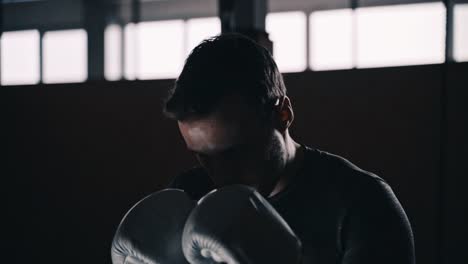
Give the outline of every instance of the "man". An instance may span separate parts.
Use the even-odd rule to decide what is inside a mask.
[[[291,227],[300,239],[303,247],[303,263],[341,263],[345,264],[388,263],[410,264],[415,262],[412,231],[408,220],[399,202],[386,182],[372,173],[362,170],[343,158],[296,142],[290,135],[288,130],[294,119],[294,111],[281,75],[270,53],[265,49],[249,39],[237,34],[227,34],[205,40],[192,51],[165,105],[165,114],[177,121],[179,129],[189,151],[194,153],[201,165],[173,178],[171,187],[185,190],[193,199],[198,200],[213,189],[232,184],[243,184],[253,187],[266,198]]]

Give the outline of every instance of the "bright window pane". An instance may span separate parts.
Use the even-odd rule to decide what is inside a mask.
[[[307,66],[306,49],[306,15],[302,12],[283,12],[281,13],[272,13],[267,15],[266,22],[266,29],[269,34],[270,39],[273,41],[273,54],[278,67],[281,72],[296,72],[305,70]]]
[[[445,23],[445,6],[441,3],[425,3],[423,4],[401,5],[378,7],[359,8],[356,10],[357,20],[357,66],[362,68],[373,67],[442,63],[445,57],[444,53]]]
[[[27,30],[23,31],[2,32],[1,40],[1,85],[34,84],[38,83],[40,79],[39,60],[39,32],[36,30]]]
[[[184,24],[183,20],[173,20],[169,21],[145,22],[138,24],[137,49],[137,79],[152,79],[173,78],[177,77],[181,70],[183,65],[184,55]]]
[[[56,83],[79,82],[84,82],[87,78],[87,35],[85,30],[81,29],[74,30],[70,30],[50,31],[45,33],[43,39],[43,79],[44,83]]]
[[[310,16],[310,67],[314,70],[323,70],[342,69],[353,68],[353,59],[352,55],[353,51],[352,34],[352,29],[353,11],[350,9],[343,9],[341,10],[334,10],[313,12]]]
[[[125,26],[124,31],[124,78],[128,80],[134,80],[136,77],[136,63],[137,59],[136,54],[137,54],[136,49],[136,43],[137,39],[136,30],[136,26],[134,23],[130,23]]]
[[[192,19],[188,20],[186,25],[187,27],[187,45],[185,54],[188,55],[191,51],[194,48],[203,40],[209,37],[217,35],[221,32],[221,26],[219,18],[215,17],[209,18],[200,18]]]
[[[468,4],[457,4],[454,8],[454,54],[453,54],[455,61],[468,61]]]
[[[118,80],[122,77],[121,68],[121,51],[122,47],[121,42],[122,31],[120,25],[109,25],[105,31],[105,78],[108,80]]]

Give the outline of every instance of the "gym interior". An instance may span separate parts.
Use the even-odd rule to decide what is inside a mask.
[[[3,210],[6,258],[15,263],[111,263],[109,252],[113,235],[125,212],[138,200],[165,187],[173,176],[196,164],[196,159],[186,149],[175,122],[162,114],[163,102],[178,75],[190,50],[205,38],[239,28],[263,31],[270,42],[273,55],[284,78],[296,114],[290,133],[299,141],[340,155],[383,178],[390,184],[409,217],[414,234],[417,263],[427,264],[467,263],[466,250],[468,230],[467,186],[468,128],[468,0],[267,0],[263,1],[169,0],[1,0],[1,96],[3,164],[0,168],[6,198]]]

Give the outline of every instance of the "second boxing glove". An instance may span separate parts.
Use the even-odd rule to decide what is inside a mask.
[[[182,241],[182,246],[185,257],[192,264],[218,263],[237,264],[250,264],[279,263],[298,264],[301,259],[301,243],[289,226],[268,202],[257,192],[252,188],[241,185],[232,185],[211,192],[202,198],[187,220],[184,229]]]

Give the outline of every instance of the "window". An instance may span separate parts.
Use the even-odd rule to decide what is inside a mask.
[[[188,20],[186,24],[187,28],[186,27],[187,33],[187,45],[185,51],[185,55],[188,55],[191,51],[194,48],[203,40],[209,37],[217,35],[221,33],[221,24],[219,18],[215,17],[209,18],[200,18],[192,19]]]
[[[40,79],[39,49],[40,45],[39,40],[40,36],[38,30],[26,30],[20,31],[3,32],[1,39],[1,85],[37,84]]]
[[[50,83],[84,82],[87,78],[87,35],[85,30],[81,29],[74,30],[49,31],[44,34],[43,41],[43,83]]]
[[[266,20],[266,30],[269,34],[270,41],[273,41],[273,54],[278,67],[281,72],[296,72],[305,70],[307,68],[306,43],[306,24],[307,16],[302,12],[284,12],[280,13],[272,13],[267,15]]]
[[[454,8],[454,31],[453,54],[455,61],[461,62],[464,61],[468,61],[468,4],[457,4]]]
[[[134,23],[130,23],[125,26],[124,31],[124,77],[128,80],[132,80],[136,79],[137,54],[136,47],[137,36],[136,31],[136,26]]]
[[[330,10],[313,12],[310,16],[310,43],[309,49],[310,51],[310,58],[309,62],[312,70],[348,69],[353,67],[353,32],[352,28],[353,20],[353,13],[352,9],[343,9],[341,10]]]
[[[121,69],[122,69],[121,61],[122,47],[121,43],[122,31],[121,27],[118,25],[109,25],[105,31],[105,55],[104,53],[105,59],[105,78],[111,81],[120,79],[122,75]]]
[[[204,39],[219,34],[221,30],[219,18],[213,17],[208,18],[201,18],[191,19],[186,22],[182,20],[173,20],[142,22],[138,24],[131,23],[126,25],[124,31],[124,42],[125,47],[124,58],[124,77],[129,80],[140,79],[153,79],[176,78],[182,69],[184,61],[189,52]]]
[[[137,56],[137,70],[136,74],[138,79],[151,79],[174,78],[180,73],[184,59],[184,22],[181,20],[170,20],[166,21],[144,22],[137,25],[137,40],[136,44]]]
[[[361,68],[406,65],[438,63],[443,63],[445,59],[445,6],[441,3],[422,3],[424,4],[401,5],[378,7],[373,7],[359,8],[356,10],[357,34],[357,67]]]

